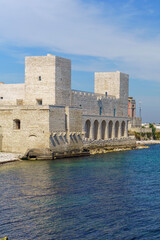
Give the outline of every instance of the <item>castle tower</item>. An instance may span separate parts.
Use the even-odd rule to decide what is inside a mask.
[[[115,96],[117,99],[121,99],[125,100],[128,105],[128,89],[129,75],[127,74],[122,73],[118,71],[116,72],[100,72],[95,73],[95,93],[97,93],[109,95]]]
[[[70,105],[71,80],[71,60],[55,56],[51,54],[46,55],[48,56],[25,57],[25,104],[30,105],[36,105],[34,104],[43,105]]]
[[[118,71],[116,72],[109,72],[99,73],[95,73],[95,93],[104,94],[107,96],[110,95],[116,97],[118,104],[117,108],[115,107],[114,106],[113,114],[115,117],[117,111],[119,115],[124,117],[128,117],[128,91],[129,75],[127,74],[122,73]]]

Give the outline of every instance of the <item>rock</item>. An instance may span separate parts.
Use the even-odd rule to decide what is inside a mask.
[[[27,150],[27,151],[22,158],[23,159],[40,159],[38,160],[45,159],[53,159],[53,155],[52,151],[48,148],[41,149],[37,148],[32,148],[34,149]]]

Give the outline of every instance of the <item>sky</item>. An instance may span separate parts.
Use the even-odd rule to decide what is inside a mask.
[[[41,56],[51,53],[51,54],[71,59],[72,63],[72,89],[94,91],[94,72],[103,72],[120,71],[129,74],[130,78],[129,85],[129,95],[136,99],[137,107],[137,118],[139,115],[139,103],[141,104],[142,110],[142,121],[160,123],[160,20],[160,0],[44,0],[0,0],[0,81],[7,83],[19,83],[24,82],[24,67],[25,56]]]

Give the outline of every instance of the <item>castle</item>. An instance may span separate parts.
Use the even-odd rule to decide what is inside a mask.
[[[0,150],[12,152],[24,152],[28,149],[37,148],[48,148],[54,151],[65,151],[71,149],[81,148],[84,142],[93,142],[101,139],[103,141],[111,141],[115,139],[124,139],[128,138],[128,87],[129,75],[119,72],[105,72],[95,73],[95,91],[94,93],[71,90],[71,60],[49,54],[47,56],[25,57],[25,83],[21,84],[8,84],[0,83]]]

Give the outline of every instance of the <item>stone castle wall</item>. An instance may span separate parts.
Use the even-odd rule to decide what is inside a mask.
[[[54,151],[70,151],[68,150],[78,149],[82,147],[82,110],[80,109],[75,108],[71,107],[62,107],[50,106],[50,110],[49,117],[50,115],[49,123],[51,136],[50,134],[50,148]]]
[[[4,151],[15,152],[20,152],[24,153],[27,149],[34,148],[45,148],[49,147],[49,108],[47,107],[22,106],[16,107],[18,106],[11,106],[6,108],[5,106],[0,106],[0,125],[2,129],[1,131],[3,136],[2,141],[2,149],[0,149]],[[20,122],[20,129],[16,128],[15,121],[15,120],[19,120]]]
[[[25,84],[5,84],[1,83],[0,86],[0,105],[17,105],[17,100],[22,99],[20,100],[24,99],[25,93]]]
[[[129,121],[128,126],[129,130],[132,130],[132,128],[141,128],[142,120],[142,118],[136,117],[132,118],[129,118]]]
[[[71,105],[74,106],[79,107],[83,109],[83,114],[93,115],[97,115],[110,116],[114,117],[115,116],[123,117],[127,117],[126,102],[126,101],[118,99],[114,96],[106,96],[103,94],[99,94],[84,92],[76,91],[72,91],[71,98]],[[101,114],[100,111],[100,106],[101,108]]]
[[[36,148],[49,148],[54,151],[63,151],[69,149],[73,149],[77,148],[79,149],[82,145],[82,138],[81,134],[82,130],[82,117],[81,110],[77,110],[73,108],[69,109],[59,106],[17,106],[0,106],[0,134],[4,137],[1,139],[0,137],[0,151],[18,152],[25,153],[27,149]],[[15,124],[15,120],[20,122],[20,128],[18,129]],[[65,113],[68,112],[68,122],[66,122]],[[69,131],[66,131],[66,125],[68,125]]]

